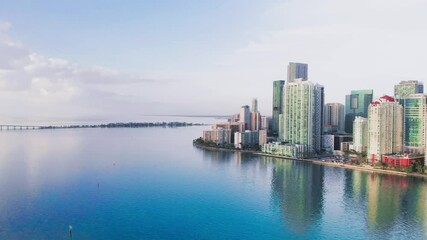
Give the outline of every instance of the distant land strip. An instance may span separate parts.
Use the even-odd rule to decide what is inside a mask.
[[[137,128],[158,127],[168,127],[172,128],[177,127],[201,126],[206,126],[209,124],[199,123],[198,123],[176,122],[131,122],[127,123],[112,123],[104,124],[82,125],[73,125],[51,126],[40,126],[39,129],[54,129],[75,128]]]

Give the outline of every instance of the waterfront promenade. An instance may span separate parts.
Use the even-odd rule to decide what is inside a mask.
[[[284,156],[270,154],[264,153],[258,151],[246,150],[226,148],[214,147],[206,146],[199,144],[193,143],[193,145],[199,148],[211,150],[216,151],[229,151],[245,153],[261,156],[277,158],[289,160],[308,162],[315,164],[328,166],[332,167],[349,169],[362,171],[379,173],[384,174],[389,174],[403,176],[407,176],[423,178],[427,178],[427,175],[416,173],[409,173],[391,170],[375,168],[369,165],[353,165],[349,164],[341,163],[326,162],[321,159],[307,159],[295,158]]]

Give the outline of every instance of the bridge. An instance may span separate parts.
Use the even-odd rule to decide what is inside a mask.
[[[43,126],[39,126],[21,125],[0,125],[0,131],[5,130],[32,130],[45,128]]]

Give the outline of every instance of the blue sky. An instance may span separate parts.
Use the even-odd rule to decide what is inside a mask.
[[[285,79],[287,63],[291,61],[309,63],[309,80],[325,86],[327,102],[344,102],[344,95],[355,89],[374,89],[376,95],[393,94],[393,85],[402,80],[426,80],[425,62],[427,62],[427,17],[424,12],[427,7],[426,0],[373,0],[345,1],[339,0],[225,1],[5,1],[0,0],[0,98],[0,107],[5,110],[0,114],[1,118],[42,119],[64,119],[117,118],[138,119],[145,114],[230,114],[238,111],[241,105],[249,104],[252,97],[258,97],[261,112],[271,114],[272,80]]]

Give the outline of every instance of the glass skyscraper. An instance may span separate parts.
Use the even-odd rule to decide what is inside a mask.
[[[348,133],[353,133],[353,123],[356,116],[360,116],[366,118],[368,117],[368,108],[370,104],[373,100],[373,90],[356,90],[352,91],[350,95],[346,95],[345,112],[345,131]]]
[[[278,134],[279,128],[279,117],[283,112],[283,88],[285,84],[285,80],[278,80],[273,82],[273,99],[272,124],[271,128],[273,133]]]
[[[300,63],[296,63],[290,62],[287,70],[288,78],[287,76],[288,83],[291,83],[298,79],[308,80],[308,64]]]
[[[426,134],[427,105],[427,94],[413,94],[405,97],[404,116],[404,139],[405,151],[410,153],[417,154],[423,154],[425,150]]]

